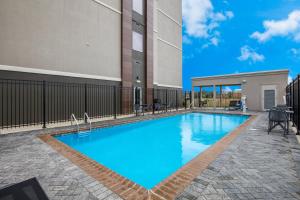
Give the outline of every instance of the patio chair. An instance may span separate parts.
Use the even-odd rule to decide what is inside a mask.
[[[157,103],[155,103],[154,106],[154,114],[156,110],[158,112],[161,111],[161,104]]]
[[[203,107],[208,105],[208,101],[206,100],[202,101],[200,101],[200,106]]]
[[[277,108],[283,110],[290,110],[290,108],[286,105],[278,105],[274,108]]]
[[[141,110],[144,116],[145,112],[151,112],[153,109],[153,104],[145,104],[141,105]]]
[[[228,108],[228,110],[240,110],[241,108],[241,101],[233,100],[234,101],[230,101]]]
[[[161,111],[162,107],[161,100],[159,99],[154,99],[153,102],[153,108],[154,112],[156,111],[160,112],[158,111]]]
[[[281,110],[286,111],[288,116],[289,121],[291,121],[291,119],[294,113],[292,110],[292,109],[293,108],[288,106],[284,104],[282,105],[278,105],[274,108],[277,108]],[[293,122],[293,126],[295,126],[294,121]]]
[[[3,188],[0,188],[0,200],[49,200],[49,199],[37,180],[36,178],[33,178],[19,183],[7,186]]]
[[[279,126],[284,130],[284,135],[289,133],[289,127],[288,122],[289,124],[289,118],[288,113],[284,110],[276,107],[269,110],[269,117],[268,134],[276,127]]]

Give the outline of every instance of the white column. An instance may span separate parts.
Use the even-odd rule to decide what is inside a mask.
[[[191,107],[194,108],[194,86],[192,86],[192,95],[191,100],[192,104]]]
[[[220,107],[222,107],[222,93],[223,87],[224,86],[220,85]]]
[[[214,109],[216,109],[216,85],[214,85],[213,88],[213,101]]]
[[[200,86],[200,93],[199,102],[200,100],[199,104],[203,103],[202,102],[202,86]],[[201,105],[201,107],[202,107],[202,106]]]

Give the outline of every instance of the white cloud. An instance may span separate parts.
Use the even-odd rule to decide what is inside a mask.
[[[288,18],[281,20],[275,21],[277,20],[267,20],[263,22],[263,25],[265,29],[265,31],[261,33],[257,31],[252,34],[251,37],[258,40],[260,42],[265,42],[269,40],[273,37],[279,36],[284,37],[290,37],[294,40],[298,42],[300,42],[300,10],[295,10],[288,15]]]
[[[234,93],[241,93],[242,91],[242,89],[238,88],[240,89],[236,89],[235,88]]]
[[[242,47],[241,48],[241,56],[237,58],[239,59],[237,60],[244,61],[250,60],[250,62],[259,62],[264,61],[265,57],[263,56],[265,55],[259,54],[253,49],[246,45]]]
[[[219,39],[217,37],[213,37],[213,39],[212,37],[210,41],[212,45],[217,46],[218,46],[219,43]]]
[[[226,20],[233,18],[234,16],[233,12],[229,11],[224,13],[220,12],[215,12],[211,0],[183,0],[182,4],[183,18],[183,22],[185,27],[185,31],[188,36],[198,38],[202,38],[209,39],[212,45],[217,45],[219,41],[219,33],[216,29],[220,26],[220,23]]]
[[[226,94],[227,94],[233,91],[232,90],[229,86],[227,86],[221,91]]]
[[[290,84],[293,80],[292,76],[290,74],[288,77],[288,84]]]
[[[291,52],[293,56],[298,57],[300,56],[300,49],[292,48],[291,47],[290,52]]]
[[[225,13],[228,18],[230,19],[234,17],[234,13],[231,11],[226,11]]]
[[[223,0],[223,3],[227,5],[229,5],[229,2],[227,0]]]

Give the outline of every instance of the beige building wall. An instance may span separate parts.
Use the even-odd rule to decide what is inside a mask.
[[[44,0],[40,1],[32,0],[1,0],[0,3],[0,70],[8,70],[25,71],[39,73],[53,73],[57,75],[66,75],[65,73],[72,72],[71,76],[75,74],[83,74],[90,78],[95,78],[111,80],[121,80],[121,0]]]
[[[266,72],[250,73],[230,75],[194,78],[192,80],[192,87],[203,86],[210,86],[217,85],[215,86],[224,85],[241,85],[243,95],[246,95],[247,99],[247,106],[249,110],[258,111],[263,111],[263,88],[276,88],[276,104],[284,104],[284,100],[283,98],[286,94],[286,87],[288,83],[288,76],[289,70],[280,70],[278,71],[270,71]]]
[[[182,5],[182,0],[154,0],[154,84],[165,87],[176,87],[178,88],[182,87],[182,13],[181,9]]]

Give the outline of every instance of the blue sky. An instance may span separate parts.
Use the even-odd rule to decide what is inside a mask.
[[[266,70],[286,69],[290,69],[290,78],[296,76],[300,71],[300,0],[183,0],[183,85],[184,89],[191,89],[191,77],[247,72]]]

